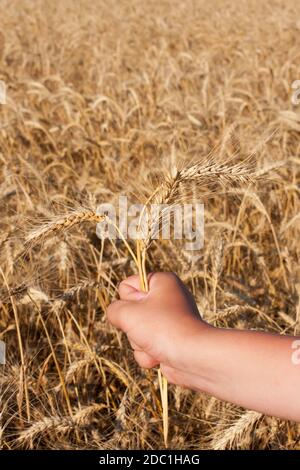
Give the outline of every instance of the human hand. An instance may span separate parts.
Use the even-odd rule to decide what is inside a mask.
[[[141,367],[150,368],[160,364],[163,373],[171,382],[192,387],[193,386],[185,375],[191,366],[193,338],[197,340],[200,333],[212,328],[202,320],[193,297],[178,277],[172,273],[155,273],[149,275],[149,292],[145,293],[140,290],[139,276],[132,276],[122,282],[119,287],[120,300],[114,301],[109,307],[107,312],[109,321],[115,326],[125,332],[134,351],[135,358]]]

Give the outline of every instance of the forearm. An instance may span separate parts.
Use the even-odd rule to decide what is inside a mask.
[[[200,334],[191,358],[193,364],[192,371],[196,377],[198,369],[198,383],[194,386],[217,397],[263,413],[293,420],[300,421],[300,364],[295,360],[297,351],[292,347],[300,338],[276,335],[252,331],[245,331],[214,328],[210,328]]]

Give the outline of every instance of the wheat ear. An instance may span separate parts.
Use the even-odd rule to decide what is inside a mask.
[[[29,233],[25,240],[25,246],[29,246],[37,243],[41,241],[45,238],[50,235],[54,235],[60,232],[62,232],[76,225],[86,221],[95,222],[103,222],[104,220],[108,223],[112,224],[118,233],[136,264],[137,264],[136,256],[117,225],[112,222],[107,216],[100,215],[95,211],[91,209],[82,209],[75,211],[73,211],[63,216],[59,216],[55,218],[34,230]]]

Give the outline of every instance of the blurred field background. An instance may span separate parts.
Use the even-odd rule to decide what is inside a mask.
[[[119,281],[136,271],[124,243],[101,243],[91,222],[50,238],[24,252],[24,238],[34,224],[78,206],[117,201],[119,194],[130,195],[133,202],[143,202],[151,189],[151,183],[171,160],[196,158],[203,161],[210,150],[229,156],[236,151],[240,160],[255,151],[257,169],[266,168],[259,184],[239,189],[239,197],[216,193],[205,205],[205,246],[197,263],[174,242],[154,243],[148,255],[147,270],[174,270],[193,291],[204,318],[218,326],[260,329],[287,334],[300,334],[299,154],[300,108],[291,104],[292,83],[300,77],[300,16],[297,1],[221,1],[163,0],[83,1],[0,0],[0,77],[7,85],[7,105],[0,105],[0,244],[1,288],[0,339],[7,343],[7,364],[0,366],[0,445],[2,449],[155,449],[164,447],[159,391],[155,372],[145,372],[136,365],[125,337],[106,323],[105,309],[115,295]],[[210,397],[170,386],[170,449],[300,449],[299,425],[245,410]]]

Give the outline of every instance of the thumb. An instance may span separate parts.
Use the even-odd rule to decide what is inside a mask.
[[[147,297],[147,292],[143,292],[140,288],[140,284],[139,277],[137,276],[131,276],[125,280],[120,283],[119,288],[119,295],[121,300],[132,301],[137,301],[143,299],[146,295]]]

